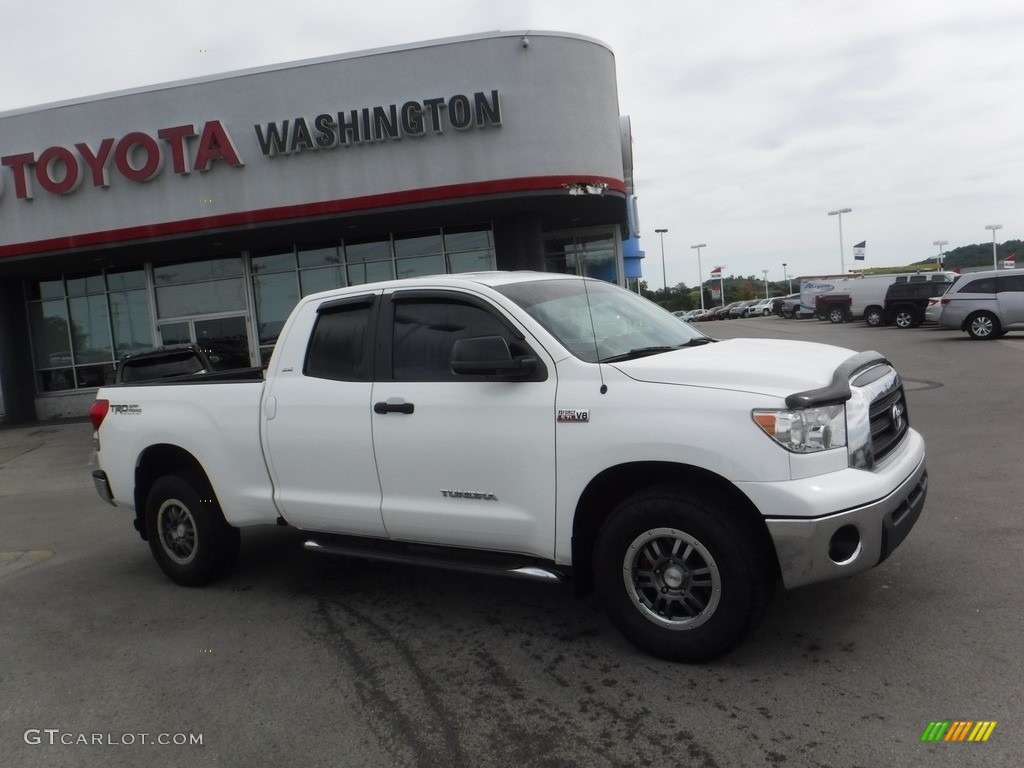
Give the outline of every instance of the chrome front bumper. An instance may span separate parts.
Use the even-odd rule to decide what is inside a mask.
[[[870,504],[815,518],[767,518],[765,522],[775,545],[784,584],[788,588],[845,577],[868,570],[885,560],[902,542],[921,514],[927,493],[928,478],[924,459],[916,468],[890,495]]]

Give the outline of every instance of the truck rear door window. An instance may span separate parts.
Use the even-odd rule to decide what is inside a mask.
[[[366,381],[370,379],[371,366],[368,357],[367,337],[372,307],[368,302],[333,307],[320,311],[311,336],[304,369],[305,376],[345,381]]]

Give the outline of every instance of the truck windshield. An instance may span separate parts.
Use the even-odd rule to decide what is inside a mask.
[[[497,286],[496,290],[513,301],[538,322],[577,358],[587,362],[610,362],[629,359],[709,342],[709,337],[646,299],[616,286],[599,281],[568,278],[563,280],[542,280]]]

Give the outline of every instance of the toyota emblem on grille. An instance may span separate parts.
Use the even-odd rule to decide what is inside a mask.
[[[892,406],[891,413],[892,422],[897,432],[901,430],[903,425],[903,409],[900,403],[897,403]]]

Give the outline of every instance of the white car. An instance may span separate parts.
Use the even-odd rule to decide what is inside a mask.
[[[753,317],[766,316],[772,314],[772,299],[768,298],[746,307],[744,317]]]

